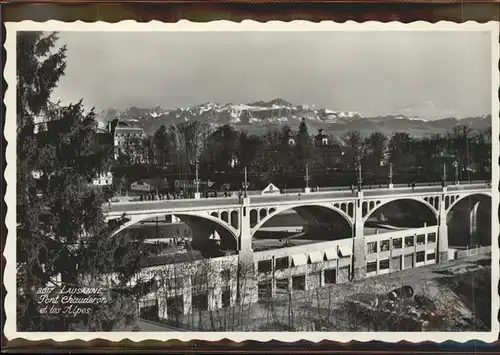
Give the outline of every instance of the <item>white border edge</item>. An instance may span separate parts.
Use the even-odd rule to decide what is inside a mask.
[[[6,116],[4,134],[7,141],[5,179],[7,183],[5,198],[7,209],[5,221],[8,232],[4,253],[7,262],[4,274],[4,282],[7,292],[5,300],[6,323],[4,329],[5,337],[9,340],[23,338],[31,341],[49,339],[56,341],[78,340],[89,341],[97,338],[113,341],[129,340],[133,341],[154,340],[162,341],[174,339],[183,341],[198,340],[216,341],[226,338],[238,342],[247,340],[292,342],[302,340],[316,342],[327,340],[342,342],[375,340],[389,342],[409,341],[415,343],[426,341],[434,342],[453,341],[462,343],[471,340],[490,342],[497,341],[500,328],[497,315],[499,307],[498,285],[492,282],[492,331],[486,332],[316,332],[151,332],[16,332],[16,244],[12,234],[16,227],[15,203],[16,199],[15,183],[16,179],[16,92],[15,88],[16,76],[16,58],[8,53],[15,53],[17,31],[162,31],[338,31],[490,31],[492,43],[492,130],[493,141],[492,162],[492,204],[497,212],[492,220],[492,260],[492,280],[499,280],[499,250],[498,246],[499,224],[498,216],[499,196],[498,190],[499,174],[499,144],[498,140],[499,134],[499,103],[497,94],[499,86],[498,65],[499,45],[498,41],[499,23],[491,21],[483,24],[471,21],[458,24],[446,21],[440,21],[434,24],[423,21],[418,21],[407,24],[396,22],[387,23],[372,21],[361,23],[350,21],[343,23],[324,21],[317,23],[299,20],[289,22],[273,21],[265,23],[248,20],[238,23],[227,21],[215,21],[203,23],[196,23],[185,20],[167,24],[157,21],[146,23],[138,23],[132,20],[123,21],[113,24],[100,21],[92,23],[78,21],[70,23],[52,20],[43,23],[31,21],[7,22],[5,46],[7,54],[4,76],[9,86],[5,94]]]

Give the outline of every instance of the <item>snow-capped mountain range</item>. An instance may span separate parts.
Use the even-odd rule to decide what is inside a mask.
[[[116,118],[144,128],[147,133],[152,133],[162,125],[168,125],[197,120],[214,126],[226,124],[230,124],[239,129],[244,129],[252,133],[258,133],[266,130],[274,126],[287,124],[293,129],[297,128],[304,117],[310,129],[323,129],[328,133],[333,133],[352,130],[359,130],[363,132],[379,131],[388,133],[398,131],[410,132],[415,135],[424,135],[438,131],[445,131],[458,124],[470,125],[474,128],[480,129],[491,126],[491,115],[485,115],[478,117],[465,118],[460,120],[456,118],[448,118],[430,121],[424,118],[399,115],[390,115],[375,117],[368,117],[356,112],[331,110],[323,108],[319,109],[309,105],[294,105],[283,99],[278,98],[267,102],[261,101],[245,104],[222,104],[209,102],[191,107],[165,110],[158,106],[153,108],[145,108],[131,107],[123,111],[115,109],[109,109],[98,114],[98,120],[104,123]]]

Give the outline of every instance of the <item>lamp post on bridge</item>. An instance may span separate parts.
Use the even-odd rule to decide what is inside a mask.
[[[447,181],[446,166],[446,162],[443,162],[443,168],[442,183],[442,187],[446,187],[447,185]]]
[[[200,199],[201,197],[201,195],[199,191],[199,163],[197,160],[196,165],[196,169],[195,184],[196,186],[195,199]]]
[[[361,192],[362,190],[362,168],[360,159],[358,158],[357,164],[358,176],[357,181],[358,187],[358,191]]]
[[[390,162],[389,167],[389,188],[393,188],[394,187],[393,184],[393,169],[392,162]]]
[[[247,168],[245,165],[244,170],[244,198],[247,198],[248,186],[247,172]]]
[[[459,185],[459,165],[457,160],[455,160],[453,164],[453,165],[455,169],[455,185]]]
[[[310,179],[309,174],[309,170],[308,165],[307,163],[305,167],[306,169],[306,174],[304,178],[306,183],[305,191],[303,192],[307,193],[310,193],[309,181]]]

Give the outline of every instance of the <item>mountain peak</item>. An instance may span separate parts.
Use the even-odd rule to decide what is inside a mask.
[[[266,106],[275,106],[273,105],[279,106],[283,106],[292,107],[293,105],[289,102],[281,98],[275,98],[275,99],[268,102]]]
[[[276,98],[267,102],[262,100],[247,104],[250,106],[257,107],[269,107],[278,106],[289,107],[293,107],[294,105],[282,98]]]

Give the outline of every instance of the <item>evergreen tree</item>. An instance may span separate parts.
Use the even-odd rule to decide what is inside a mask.
[[[307,164],[311,154],[312,142],[311,136],[309,134],[305,118],[302,118],[299,128],[296,147],[297,155],[298,161],[299,159],[299,164]]]
[[[137,297],[150,285],[140,282],[133,288],[129,287],[131,278],[137,273],[141,254],[141,241],[130,240],[125,233],[111,238],[112,233],[124,222],[125,218],[105,223],[102,206],[110,197],[111,192],[91,187],[92,180],[101,172],[108,171],[113,155],[112,147],[101,144],[97,132],[97,122],[93,111],[85,113],[81,102],[64,107],[50,103],[49,98],[59,79],[64,75],[66,46],[53,51],[58,37],[55,33],[48,35],[38,32],[19,32],[18,36],[17,61],[17,120],[18,130],[17,152],[17,313],[18,331],[52,330],[56,331],[73,330],[110,331],[125,323],[133,322],[137,307]],[[89,305],[91,313],[78,315],[41,313],[40,295],[36,291],[41,287],[55,287],[53,297],[58,291],[59,280],[65,286],[100,286],[105,288],[106,305]],[[44,124],[35,123],[36,116],[42,119]],[[34,179],[34,172],[40,175]]]

